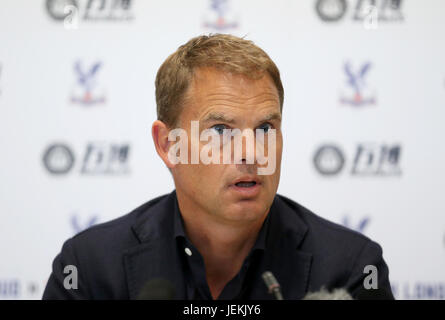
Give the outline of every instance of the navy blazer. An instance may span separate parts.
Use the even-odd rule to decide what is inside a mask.
[[[126,215],[112,221],[94,226],[78,234],[65,242],[59,255],[54,259],[52,271],[43,295],[43,299],[136,299],[145,283],[152,278],[162,278],[171,282],[176,289],[176,299],[184,299],[185,295],[184,277],[172,239],[174,205],[177,200],[175,190],[171,193],[151,200]],[[280,283],[284,299],[302,299],[306,293],[317,291],[323,286],[328,289],[345,288],[355,298],[363,287],[363,281],[366,276],[363,269],[367,265],[375,265],[378,271],[378,286],[391,294],[387,265],[383,259],[381,247],[364,235],[323,219],[297,203],[280,195],[276,195],[270,211],[271,219],[275,219],[275,227],[268,231],[276,235],[270,239],[281,239],[272,243],[267,243],[267,250],[274,252],[274,247],[288,253],[284,255],[269,254],[261,263],[259,270],[272,272]],[[64,289],[64,268],[68,265],[76,266],[78,273],[78,289]],[[261,279],[254,283],[253,300],[273,299]]]

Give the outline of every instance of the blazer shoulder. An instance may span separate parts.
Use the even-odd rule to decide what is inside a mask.
[[[116,219],[90,227],[65,241],[60,252],[53,261],[53,270],[47,284],[43,298],[48,299],[89,299],[93,298],[104,299],[116,298],[121,299],[128,299],[127,294],[123,256],[126,252],[140,243],[133,227],[138,221],[158,211],[155,206],[161,202],[168,196],[164,195],[150,200],[132,211]],[[64,268],[69,265],[75,266],[78,270],[79,290],[65,290],[63,284],[65,275]]]
[[[363,234],[328,220],[316,214],[302,205],[282,195],[278,195],[279,199],[285,203],[303,222],[308,227],[307,237],[309,241],[321,242],[327,247],[332,246],[347,245],[346,247],[350,248],[357,245],[360,249],[373,240]]]
[[[304,252],[311,254],[312,258],[311,267],[311,280],[309,288],[310,291],[319,291],[322,285],[331,288],[345,288],[355,297],[359,295],[362,290],[362,286],[364,278],[367,274],[364,273],[365,267],[371,265],[376,267],[378,271],[378,280],[379,286],[388,292],[388,297],[392,296],[389,278],[389,270],[383,258],[383,251],[381,246],[363,234],[322,218],[303,206],[281,195],[280,198],[291,212],[296,215],[299,222],[305,224],[306,228],[306,232],[305,237],[299,249]]]
[[[104,242],[115,243],[119,240],[125,240],[122,238],[128,237],[136,239],[137,237],[132,231],[132,226],[140,219],[144,216],[149,214],[151,208],[169,196],[167,194],[152,199],[132,210],[132,211],[117,218],[106,222],[95,225],[87,229],[82,231],[71,238],[71,242],[80,243],[87,242],[94,245],[94,243],[102,245]]]

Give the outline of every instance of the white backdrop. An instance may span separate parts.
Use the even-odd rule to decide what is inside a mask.
[[[0,299],[40,299],[51,269],[51,264],[65,240],[88,226],[118,217],[150,199],[173,190],[172,179],[155,152],[149,129],[155,118],[154,80],[157,70],[166,57],[180,45],[197,35],[212,32],[230,33],[253,40],[272,57],[280,69],[285,89],[283,129],[285,143],[279,192],[326,218],[360,231],[382,245],[395,295],[397,299],[445,299],[445,167],[445,125],[445,0],[367,0],[225,0],[161,0],[1,0],[0,8]]]

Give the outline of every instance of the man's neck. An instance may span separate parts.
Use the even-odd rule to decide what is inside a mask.
[[[192,207],[186,201],[182,201],[178,196],[178,204],[184,221],[185,229],[187,236],[203,257],[206,269],[206,277],[214,298],[216,298],[224,287],[226,283],[232,279],[239,271],[245,259],[254,245],[264,221],[267,216],[268,211],[260,218],[254,221],[248,223],[244,222],[236,223],[232,221],[222,221],[205,212],[201,209]]]

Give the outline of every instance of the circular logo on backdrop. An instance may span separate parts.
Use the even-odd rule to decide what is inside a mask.
[[[319,148],[316,152],[314,156],[313,161],[315,167],[318,172],[323,175],[334,175],[340,172],[344,165],[345,161],[343,153],[339,148],[333,145],[324,145]]]
[[[333,21],[337,21],[341,19],[344,15],[346,11],[347,7],[346,0],[317,0],[315,8],[320,18],[324,21],[332,22]]]
[[[77,7],[77,4],[75,0],[47,0],[46,3],[46,8],[49,14],[53,19],[58,20],[63,20],[68,16],[69,12],[69,10],[65,11],[65,8],[67,8],[71,6]]]
[[[70,171],[74,164],[74,156],[71,150],[66,145],[62,144],[55,144],[48,147],[44,154],[43,159],[43,163],[45,167],[50,173],[55,174],[64,174]]]

